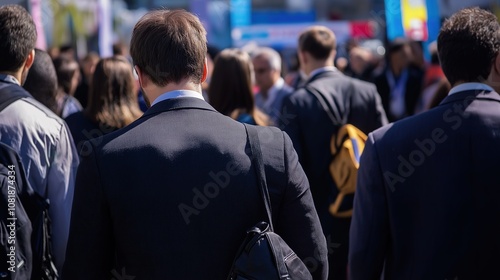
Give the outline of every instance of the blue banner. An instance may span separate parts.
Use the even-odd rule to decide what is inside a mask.
[[[238,27],[247,26],[251,24],[251,1],[249,0],[231,0],[230,3],[230,19],[231,27],[233,28]]]

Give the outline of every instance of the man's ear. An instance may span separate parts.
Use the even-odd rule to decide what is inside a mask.
[[[496,73],[496,74],[500,76],[500,53],[497,53],[494,60],[494,64],[493,66],[494,70]]]
[[[299,50],[298,51],[298,56],[300,64],[303,65],[307,63],[307,53],[305,51]]]
[[[33,49],[29,54],[25,63],[24,68],[26,70],[28,70],[33,65],[35,57],[35,50]]]
[[[134,68],[137,74],[140,87],[143,88],[145,88],[148,84],[149,80],[139,67],[136,65],[135,64]]]
[[[200,83],[202,83],[206,81],[208,74],[208,61],[206,57],[205,60],[203,68],[203,71],[202,78]]]
[[[493,59],[493,64],[491,68],[490,74],[488,78],[488,81],[491,83],[500,83],[500,53],[497,53],[494,60]]]

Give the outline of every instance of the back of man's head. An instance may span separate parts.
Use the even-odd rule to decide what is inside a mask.
[[[134,28],[131,41],[130,54],[135,65],[145,74],[158,86],[164,86],[170,83],[178,83],[188,77],[193,83],[200,84],[203,77],[203,72],[206,54],[207,54],[206,37],[206,32],[203,26],[197,17],[190,13],[183,10],[156,10],[148,13],[140,19]]]
[[[0,72],[14,72],[18,70],[22,67],[28,56],[35,46],[37,37],[35,25],[29,13],[22,7],[18,5],[6,5],[0,7]]]
[[[334,34],[331,30],[326,27],[322,26],[314,26],[309,28],[300,34],[299,38],[298,43],[299,50],[303,52],[307,52],[314,58],[318,60],[325,60],[329,58],[336,49],[336,38]]]
[[[486,80],[490,73],[494,60],[500,49],[499,33],[500,27],[498,20],[495,15],[485,10],[478,8],[466,8],[456,13],[444,22],[438,37],[438,48],[439,58],[444,72],[452,86],[459,82],[480,82]]]
[[[32,66],[31,67],[25,82],[23,86],[33,97],[52,110],[56,110],[56,103],[57,77],[54,65],[50,56],[47,52],[39,49],[35,49],[35,58]]]
[[[79,75],[79,66],[75,59],[70,56],[66,54],[63,54],[54,59],[53,62],[56,71],[59,88],[60,87],[63,89],[65,93],[72,95],[76,88],[75,81],[75,75]]]

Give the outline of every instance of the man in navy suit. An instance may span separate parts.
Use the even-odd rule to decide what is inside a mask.
[[[333,157],[331,151],[331,140],[333,133],[339,129],[340,125],[334,125],[321,105],[320,101],[310,92],[314,90],[321,94],[331,105],[333,115],[338,117],[339,123],[349,123],[354,125],[366,134],[388,123],[379,95],[374,85],[360,80],[347,77],[334,67],[333,63],[336,52],[336,39],[334,33],[325,26],[314,26],[304,31],[299,37],[299,57],[301,68],[308,77],[304,86],[285,98],[283,102],[280,126],[289,135],[298,154],[300,162],[308,176],[315,205],[322,225],[323,231],[329,243],[329,279],[346,279],[347,267],[349,227],[351,221],[350,217],[344,218],[337,218],[332,216],[329,211],[329,207],[335,201],[338,190],[328,169]],[[352,195],[342,202],[341,210],[352,209]]]
[[[91,152],[82,160],[77,177],[66,263],[63,270],[63,278],[72,280],[124,278],[147,279],[226,279],[236,253],[248,229],[267,217],[257,184],[257,180],[248,150],[249,146],[244,125],[221,114],[203,100],[201,85],[207,74],[206,57],[206,33],[198,18],[185,11],[156,10],[149,13],[139,20],[133,31],[130,50],[143,92],[151,106],[140,119],[128,126],[103,137],[86,142]],[[271,201],[275,230],[307,265],[315,279],[326,279],[328,271],[326,263],[326,243],[313,202],[307,179],[288,136],[277,128],[259,127],[258,131]]]
[[[350,238],[349,271],[352,279],[500,279],[500,245],[500,95],[500,26],[496,17],[490,12],[476,8],[467,8],[456,13],[443,24],[438,39],[438,51],[443,71],[453,87],[447,96],[437,108],[386,126],[370,134],[361,159]]]

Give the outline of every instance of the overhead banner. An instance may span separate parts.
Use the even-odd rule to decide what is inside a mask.
[[[288,48],[296,48],[299,35],[307,28],[314,25],[322,25],[332,30],[335,34],[338,44],[344,44],[349,38],[369,39],[374,38],[377,32],[375,23],[370,21],[328,21],[326,22],[318,22],[286,24],[264,24],[245,26],[233,29],[232,32],[233,45],[237,47],[241,47],[247,44],[252,43],[262,46],[269,46],[277,49]]]
[[[231,27],[234,28],[243,26],[247,26],[251,24],[251,13],[252,9],[250,0],[231,0],[230,3],[230,19]]]
[[[46,40],[43,24],[42,13],[42,0],[31,0],[30,4],[31,12],[32,17],[36,27],[37,35],[36,48],[40,49],[45,50],[47,49],[47,45]]]
[[[402,15],[402,19],[403,27],[406,37],[416,41],[428,41],[428,25],[427,8],[425,0],[401,0]]]
[[[108,57],[113,55],[112,47],[113,43],[113,26],[112,28],[113,22],[112,13],[111,0],[98,0],[98,12],[100,25],[99,26],[99,53],[101,57]]]
[[[385,0],[385,9],[387,32],[387,36],[389,40],[392,40],[399,37],[405,37],[417,41],[432,41],[436,39],[440,27],[439,6],[437,1],[433,0]]]

